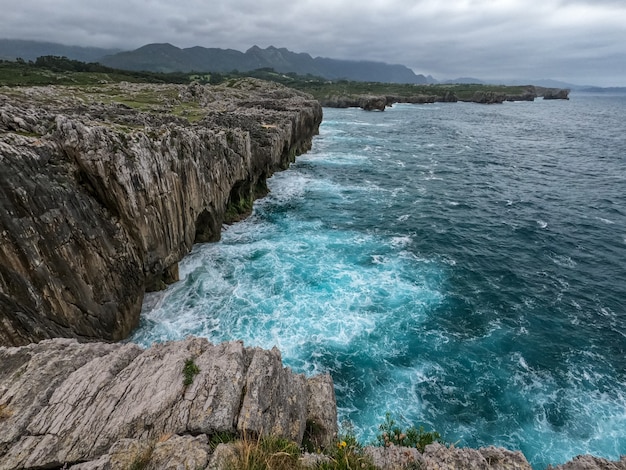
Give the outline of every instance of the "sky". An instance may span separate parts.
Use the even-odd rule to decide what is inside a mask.
[[[626,0],[229,0],[0,0],[0,37],[58,42],[63,44],[131,50],[146,44],[167,42],[179,47],[195,46],[228,48],[244,51],[253,45],[285,47],[292,51],[339,59],[380,61],[406,65],[416,72],[442,80],[464,77],[474,77],[487,80],[508,79],[555,79],[579,85],[626,86]]]

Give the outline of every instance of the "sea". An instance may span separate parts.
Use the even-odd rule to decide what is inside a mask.
[[[492,445],[522,451],[535,470],[564,462],[582,453],[618,460],[626,449],[626,95],[572,93],[568,101],[507,102],[498,106],[469,103],[397,104],[383,112],[324,108],[324,121],[310,151],[269,181],[270,195],[256,202],[251,217],[223,229],[221,242],[197,245],[180,264],[181,281],[145,298],[140,326],[130,339],[143,345],[197,335],[215,342],[242,340],[248,346],[279,347],[285,365],[304,375],[330,373],[334,379],[340,422],[364,443],[373,442],[388,412],[401,425],[438,431],[448,443],[475,448]]]

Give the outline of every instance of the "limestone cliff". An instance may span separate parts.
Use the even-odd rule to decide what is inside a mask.
[[[279,350],[268,351],[257,348],[245,348],[240,341],[213,345],[205,339],[190,338],[184,341],[161,344],[144,350],[133,344],[80,343],[72,339],[56,339],[14,348],[0,348],[0,470],[31,468],[65,468],[91,461],[89,468],[128,468],[145,454],[158,464],[151,468],[206,468],[210,451],[208,439],[217,435],[276,435],[301,443],[306,430],[322,445],[330,445],[336,437],[337,419],[332,379],[327,375],[306,378],[283,367]],[[184,369],[188,360],[195,367],[186,383]]]
[[[322,117],[321,106],[307,95],[280,86],[244,78],[214,87],[124,84],[83,87],[0,88],[0,345],[17,345],[52,337],[115,340],[124,339],[137,324],[144,292],[177,280],[177,262],[189,252],[194,243],[219,240],[222,224],[250,210],[252,200],[267,193],[265,181],[274,171],[286,168],[295,156],[309,149]]]

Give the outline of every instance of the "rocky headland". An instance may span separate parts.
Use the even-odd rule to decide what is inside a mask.
[[[275,171],[286,168],[295,156],[309,149],[323,116],[319,103],[299,91],[251,79],[239,79],[213,87],[190,85],[119,84],[90,87],[66,87],[0,88],[0,345],[19,345],[54,337],[115,341],[125,338],[137,324],[145,290],[156,290],[178,279],[177,262],[189,252],[194,243],[219,240],[222,223],[238,219],[251,210],[252,200],[267,193],[266,180]]]
[[[429,94],[395,95],[365,94],[335,94],[320,98],[321,104],[326,107],[342,108],[357,107],[369,111],[377,110],[382,111],[396,103],[427,104],[439,102],[470,102],[482,104],[500,104],[506,101],[533,101],[540,96],[546,99],[569,99],[569,89],[554,89],[531,86],[527,86],[521,91],[514,92],[497,90],[483,89],[459,96],[453,91],[433,87],[433,93]]]

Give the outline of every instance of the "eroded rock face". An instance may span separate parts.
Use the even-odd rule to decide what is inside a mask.
[[[547,89],[543,94],[543,99],[548,100],[554,99],[563,100],[569,100],[569,95],[570,89]]]
[[[144,291],[158,289],[178,278],[177,263],[195,243],[219,240],[222,223],[239,217],[250,210],[252,200],[267,193],[265,181],[275,171],[286,168],[295,156],[309,149],[322,118],[321,106],[307,95],[275,85],[244,78],[217,87],[125,84],[89,88],[51,87],[0,90],[0,345],[18,345],[53,337],[114,340],[124,339],[137,324]]]
[[[308,421],[315,419],[319,424],[317,431],[322,441],[332,442],[337,433],[336,413],[325,416],[310,413],[308,405],[314,398],[335,409],[333,385],[329,375],[308,379],[283,367],[278,350],[269,351],[256,348],[245,348],[240,341],[212,345],[206,339],[189,338],[184,341],[160,344],[144,350],[133,344],[80,343],[72,339],[56,339],[14,348],[0,348],[0,470],[24,468],[46,468],[86,462],[100,462],[87,468],[125,468],[124,463],[144,456],[154,462],[154,468],[170,468],[169,462],[185,462],[193,468],[204,468],[209,460],[208,437],[220,433],[251,436],[268,434],[285,437],[301,444]],[[183,367],[191,358],[199,370],[190,385],[184,386]]]

